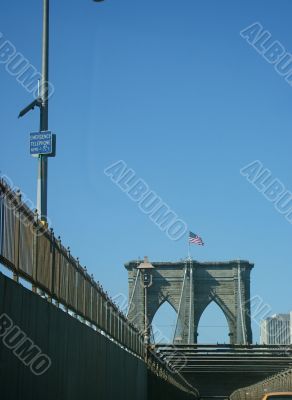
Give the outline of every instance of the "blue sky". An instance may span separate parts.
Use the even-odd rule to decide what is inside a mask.
[[[51,0],[51,49],[50,80],[56,88],[50,103],[50,129],[57,134],[57,157],[49,161],[49,216],[56,232],[111,294],[127,291],[127,275],[122,263],[148,254],[150,260],[160,261],[181,259],[187,256],[187,238],[174,242],[156,227],[139,209],[102,171],[116,160],[124,160],[189,226],[203,237],[207,246],[191,248],[194,259],[216,261],[241,258],[256,263],[252,275],[252,294],[261,296],[274,313],[291,311],[292,225],[239,173],[242,167],[257,159],[292,192],[292,162],[291,157],[292,135],[292,87],[240,36],[239,31],[258,20],[288,51],[292,52],[291,2],[287,0],[275,1],[253,0],[155,1],[109,0],[98,5],[89,0],[57,1]],[[29,156],[29,133],[38,129],[38,111],[33,112],[19,121],[16,114],[33,98],[0,63],[1,157],[0,169],[33,201],[36,196],[36,160]],[[41,1],[2,0],[0,30],[33,65],[40,69]],[[253,336],[258,339],[256,325]],[[213,332],[220,338],[220,329]]]

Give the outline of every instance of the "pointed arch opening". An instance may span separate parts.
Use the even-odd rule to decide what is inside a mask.
[[[198,327],[198,343],[203,344],[225,344],[223,343],[230,344],[229,327],[228,322],[226,317],[222,309],[218,305],[215,301],[211,301],[205,309],[200,319]]]
[[[165,344],[172,343],[174,335],[177,319],[177,314],[173,306],[166,300],[160,305],[160,306],[157,310],[152,320],[151,325],[151,342],[158,344]]]

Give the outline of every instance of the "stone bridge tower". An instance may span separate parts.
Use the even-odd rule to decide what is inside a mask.
[[[228,322],[230,340],[230,344],[245,344],[252,343],[252,338],[250,312],[250,273],[253,265],[246,261],[239,260],[226,262],[200,262],[192,260],[177,262],[154,262],[150,264],[146,257],[144,261],[130,261],[124,266],[128,270],[129,288],[129,310],[128,317],[145,335],[145,339],[149,341],[149,327],[158,308],[166,301],[177,311],[177,321],[174,339],[175,344],[190,344],[197,343],[199,321],[206,307],[213,301],[221,308]]]

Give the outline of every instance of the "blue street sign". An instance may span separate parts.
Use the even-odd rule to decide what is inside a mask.
[[[55,135],[53,135],[51,131],[42,131],[40,132],[34,132],[30,134],[30,154],[33,156],[44,155],[53,157],[55,152]]]

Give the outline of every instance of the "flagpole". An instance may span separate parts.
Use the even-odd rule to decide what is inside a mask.
[[[189,270],[189,276],[190,280],[189,287],[189,317],[188,336],[188,344],[189,344],[193,343],[194,339],[192,336],[192,332],[193,314],[193,303],[192,305],[193,299],[193,272],[191,254],[190,246],[191,244],[190,240],[190,236],[189,234],[188,248],[188,252]]]

